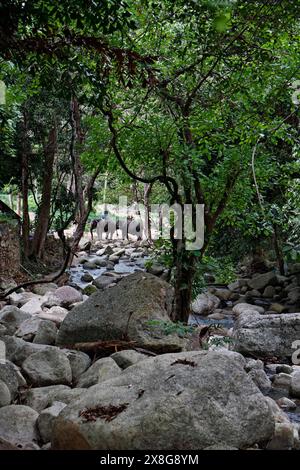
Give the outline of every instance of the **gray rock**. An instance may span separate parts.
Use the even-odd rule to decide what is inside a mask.
[[[55,296],[61,300],[61,306],[66,307],[77,302],[83,301],[82,300],[82,293],[70,286],[62,286],[55,291]]]
[[[37,426],[39,433],[41,439],[44,444],[50,441],[53,428],[54,420],[67,405],[65,403],[54,401],[52,406],[43,410],[38,417],[37,422]]]
[[[257,386],[264,394],[269,392],[271,388],[271,382],[267,375],[263,369],[251,369],[248,374],[249,376]]]
[[[226,289],[214,289],[214,295],[215,295],[221,300],[227,301],[228,300],[232,297],[233,293],[230,290]]]
[[[272,298],[276,294],[275,287],[273,286],[268,286],[266,287],[265,288],[263,293],[263,297],[268,298]]]
[[[291,357],[294,351],[292,347],[293,342],[300,339],[300,313],[288,314],[261,315],[254,312],[248,314],[247,311],[240,314],[234,326],[233,335],[235,342],[235,350],[246,355],[255,355],[263,357],[270,357],[274,356],[278,358],[282,358]]]
[[[67,395],[68,393],[73,391],[68,386],[60,385],[51,386],[32,388],[24,391],[22,395],[22,399],[24,404],[39,412],[51,405],[55,401],[61,401],[66,402],[63,400],[61,400],[61,396]]]
[[[106,267],[107,263],[107,260],[98,258],[95,261],[95,262],[98,268],[99,267]]]
[[[292,289],[288,294],[289,303],[295,304],[296,303],[300,302],[300,287],[296,287]]]
[[[261,360],[257,360],[250,358],[246,358],[246,363],[245,370],[248,372],[254,369],[259,369],[263,370],[264,368],[264,364]]]
[[[116,378],[90,388],[82,398],[64,409],[55,421],[52,437],[52,449],[100,449],[123,450],[156,449],[199,450],[214,445],[230,446],[238,448],[246,448],[257,442],[267,441],[272,437],[274,429],[274,418],[265,398],[244,371],[245,362],[241,356],[231,352],[200,351],[175,354],[164,354],[138,363],[125,370]],[[87,409],[95,410],[96,419],[92,421],[85,419],[84,413]],[[111,421],[103,416],[112,412],[111,406],[120,408]]]
[[[89,282],[93,281],[93,277],[92,275],[88,273],[84,273],[81,278],[81,280],[85,282]]]
[[[237,316],[246,311],[253,311],[262,314],[264,313],[264,308],[260,306],[250,304],[242,302],[241,303],[237,303],[233,308],[233,313]]]
[[[84,263],[84,269],[94,270],[97,269],[97,264],[95,262],[91,261],[88,261]]]
[[[72,374],[72,380],[73,382],[77,382],[77,381],[82,374],[87,370],[91,363],[91,361],[90,357],[86,354],[80,351],[70,350],[64,350],[64,352],[68,358],[71,366]]]
[[[196,298],[192,303],[191,308],[194,314],[206,316],[212,313],[218,307],[220,303],[220,299],[214,295],[209,293],[205,293],[203,294],[199,294]]]
[[[43,386],[61,384],[70,384],[72,380],[72,372],[69,360],[65,354],[57,348],[37,352],[29,356],[22,364],[22,371],[29,382],[35,386]]]
[[[113,353],[110,357],[117,363],[117,364],[121,369],[125,369],[130,366],[148,358],[148,357],[150,357],[145,354],[140,353],[134,350],[124,350]]]
[[[108,357],[104,358],[98,360],[85,372],[80,376],[77,386],[81,388],[88,388],[96,384],[98,384],[115,377],[121,373],[121,369],[112,358]]]
[[[48,350],[55,347],[46,345],[34,344],[13,336],[2,336],[1,339],[6,345],[6,357],[11,361],[17,365],[21,366],[27,357],[36,352],[41,351]]]
[[[32,317],[31,316],[30,314],[22,311],[18,308],[14,306],[8,305],[3,308],[0,312],[0,324],[1,324],[6,327],[6,334],[11,335],[13,335],[20,325],[26,320]]]
[[[36,411],[26,406],[20,405],[10,405],[0,408],[0,438],[5,440],[12,444],[22,448],[27,447],[29,443],[37,441],[36,422],[38,415]]]
[[[295,402],[291,400],[286,397],[283,397],[279,399],[278,398],[277,403],[280,407],[281,408],[285,410],[293,410],[297,408],[297,406]]]
[[[156,263],[153,263],[148,269],[147,267],[147,271],[152,274],[157,276],[161,275],[164,271],[165,267]]]
[[[106,276],[101,275],[94,279],[93,284],[95,286],[99,289],[103,289],[107,287],[114,282],[114,278],[113,278]]]
[[[4,406],[6,406],[10,404],[12,399],[10,391],[6,383],[1,380],[0,381],[0,408]]]
[[[248,281],[248,286],[253,289],[259,290],[263,290],[266,286],[271,285],[276,285],[277,283],[277,277],[275,272],[271,271],[263,274],[258,275],[254,277]]]
[[[286,364],[278,364],[276,368],[276,373],[279,374],[279,373],[292,374],[293,372],[293,367]]]
[[[49,282],[51,283],[39,284],[35,285],[32,287],[32,291],[36,294],[43,296],[48,292],[54,291],[58,288],[57,284],[53,283]]]
[[[134,341],[136,347],[140,347],[158,352],[181,351],[185,342],[175,334],[166,335],[163,326],[163,322],[170,321],[170,317],[173,307],[173,288],[168,284],[157,277],[147,273],[137,273],[123,278],[116,286],[96,293],[90,296],[88,300],[71,311],[61,325],[57,339],[58,345],[72,345],[78,342],[89,342],[101,340],[123,340],[125,336],[129,341]],[[153,326],[150,321],[159,320],[158,325]]]
[[[240,284],[239,280],[237,280],[229,284],[228,285],[228,289],[232,291],[236,291],[240,289],[240,287],[243,287]]]
[[[48,345],[52,345],[56,343],[57,328],[54,322],[47,320],[42,320],[38,327],[36,334],[34,338],[33,343],[38,344]]]
[[[275,424],[275,430],[273,438],[268,442],[267,446],[267,450],[292,450],[294,446],[294,430],[292,424],[289,422],[280,422]]]
[[[280,374],[275,375],[273,379],[273,387],[281,389],[284,389],[288,391],[290,388],[292,377],[290,374],[282,373],[278,373]]]
[[[113,253],[113,248],[109,245],[107,245],[104,249],[103,254],[106,255],[112,255]]]
[[[291,396],[296,398],[300,398],[300,372],[294,372],[291,377],[291,383],[290,392]]]
[[[108,259],[115,264],[117,264],[119,261],[119,257],[114,254],[110,255]]]
[[[10,361],[6,360],[5,362],[0,361],[0,380],[6,384],[10,392],[12,398],[13,400],[16,396],[18,392],[19,386],[19,380],[17,372],[14,366]]]

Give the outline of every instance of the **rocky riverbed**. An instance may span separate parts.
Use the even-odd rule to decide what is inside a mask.
[[[0,317],[0,447],[30,449],[256,449],[300,449],[300,367],[295,360],[293,343],[300,340],[299,273],[281,277],[274,271],[241,278],[228,286],[211,286],[193,301],[189,328],[169,328],[174,299],[172,287],[168,283],[168,272],[155,263],[150,268],[147,262],[151,253],[146,243],[117,241],[112,242],[97,242],[87,251],[80,252],[69,272],[69,285],[59,287],[54,283],[36,285],[32,290],[12,294],[1,304]]]

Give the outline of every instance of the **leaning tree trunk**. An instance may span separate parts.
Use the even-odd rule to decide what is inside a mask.
[[[53,173],[54,160],[56,151],[57,141],[57,135],[56,126],[54,126],[49,133],[48,142],[44,150],[45,162],[45,168],[42,189],[42,195],[40,207],[37,224],[32,244],[31,255],[38,258],[41,258],[43,251],[48,229],[51,205],[51,196]]]
[[[81,239],[83,236],[88,218],[92,208],[93,196],[93,189],[96,179],[100,172],[100,168],[98,168],[91,177],[84,191],[82,191],[82,200],[87,200],[86,204],[80,206],[80,211],[77,217],[77,226],[73,236],[73,240],[71,249],[72,253],[70,260],[70,264],[72,263],[73,257],[77,250]]]
[[[77,226],[73,236],[73,240],[71,248],[72,254],[70,258],[69,264],[72,263],[74,255],[78,249],[79,244],[84,232],[87,221],[92,208],[93,196],[93,189],[96,179],[100,172],[100,167],[98,167],[85,186],[83,182],[83,176],[84,170],[80,158],[79,150],[84,141],[84,134],[81,127],[81,118],[79,106],[76,98],[73,97],[70,104],[70,114],[72,133],[71,132],[70,152],[73,168],[75,187],[75,192],[78,210],[76,217]]]

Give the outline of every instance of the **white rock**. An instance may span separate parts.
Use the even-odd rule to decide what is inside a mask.
[[[39,318],[52,321],[58,325],[60,325],[68,313],[68,310],[62,307],[58,306],[54,306],[50,308],[50,309],[39,314]]]
[[[24,312],[28,313],[32,315],[35,315],[41,312],[42,310],[42,298],[38,296],[35,297],[31,299],[22,306],[20,310]]]

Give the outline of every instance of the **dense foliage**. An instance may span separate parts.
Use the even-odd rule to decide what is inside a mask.
[[[40,256],[43,239],[48,229],[64,230],[74,219],[78,224],[77,243],[98,202],[117,203],[117,195],[127,195],[131,203],[144,201],[147,187],[149,201],[154,203],[205,204],[205,243],[202,250],[185,250],[185,241],[173,240],[164,250],[165,262],[173,267],[179,320],[186,320],[194,279],[199,285],[205,266],[225,264],[228,277],[219,271],[220,282],[230,280],[234,265],[247,254],[273,246],[273,256],[282,271],[285,263],[299,258],[299,180],[300,170],[299,147],[299,113],[294,84],[299,78],[299,19],[300,5],[296,2],[274,0],[254,1],[225,0],[123,1],[27,1],[0,2],[0,77],[7,85],[7,104],[0,106],[0,149],[1,153],[0,186],[2,192],[20,194],[27,221],[26,208],[36,213],[35,221],[22,232],[26,238],[36,228],[33,255]],[[31,254],[25,238],[26,254]]]

